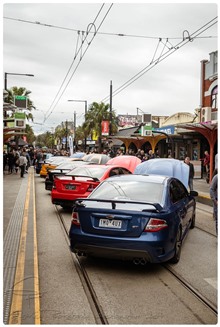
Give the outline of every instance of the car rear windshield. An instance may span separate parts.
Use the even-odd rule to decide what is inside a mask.
[[[164,185],[157,183],[149,183],[137,181],[106,181],[101,185],[91,194],[90,198],[116,200],[125,199],[133,201],[138,201],[152,203],[157,203],[162,204],[163,191]]]

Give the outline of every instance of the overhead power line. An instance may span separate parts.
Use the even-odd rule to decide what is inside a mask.
[[[195,39],[201,34],[216,24],[217,24],[217,17],[216,17],[204,25],[196,31],[191,34],[190,35],[188,31],[184,30],[183,35],[182,41],[177,44],[173,47],[169,42],[169,45],[163,43],[164,46],[159,56],[155,59],[155,56],[158,49],[158,44],[152,60],[149,65],[148,65],[132,77],[126,82],[112,92],[112,97],[113,97],[120,93],[126,88],[132,84],[138,79],[148,72],[150,70],[156,66],[159,63],[164,60],[178,50],[189,42],[191,42]],[[105,101],[109,100],[110,96],[108,95],[101,101],[103,102],[107,102]],[[168,49],[165,53],[164,50],[166,48]],[[184,35],[184,32],[188,32],[186,33]],[[161,42],[161,40],[158,41]]]
[[[88,31],[71,28],[55,25],[50,24],[42,23],[38,21],[32,21],[21,19],[9,17],[7,17],[5,15],[4,19],[9,20],[30,24],[51,28],[69,31],[78,33],[79,34],[87,33]],[[101,32],[97,32],[95,33],[91,31],[88,33],[93,34],[106,35],[110,36],[125,37],[137,38],[152,39],[160,39],[158,38],[164,39],[175,40],[182,39],[182,37],[181,36],[177,37],[165,37],[140,35],[132,34],[121,33]],[[201,38],[217,38],[217,36],[205,36]]]
[[[72,62],[64,79],[52,103],[45,116],[44,122],[47,120],[54,110],[65,91],[67,87],[72,79],[76,71],[80,64],[88,49],[91,44],[97,33],[94,34],[91,40],[87,43],[87,47],[83,52],[82,48],[89,34],[89,32],[92,28],[96,29],[95,24],[96,21],[102,10],[104,6],[104,4],[103,4],[96,17],[94,21],[88,25],[87,30],[88,31],[86,34],[85,38],[81,40],[81,45],[76,53]],[[77,56],[81,51],[81,54],[78,63],[72,73],[67,82],[65,86],[64,85],[75,61]],[[98,27],[97,30],[98,31],[102,25],[109,12],[113,5],[114,4],[111,4]],[[62,91],[61,92],[62,87],[64,87]],[[54,107],[53,108],[53,109],[50,108]]]

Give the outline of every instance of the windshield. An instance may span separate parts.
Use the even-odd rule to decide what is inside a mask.
[[[121,200],[125,199],[135,201],[154,203],[162,204],[163,188],[163,184],[156,183],[152,183],[136,181],[106,181],[96,188],[90,196],[90,198],[110,199],[108,200],[116,199]]]

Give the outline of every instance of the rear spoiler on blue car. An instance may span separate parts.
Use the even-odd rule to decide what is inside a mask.
[[[103,202],[112,203],[112,209],[116,209],[116,203],[127,203],[138,204],[149,205],[154,206],[157,211],[160,212],[163,210],[163,209],[159,203],[154,203],[138,201],[124,200],[119,200],[101,199],[92,199],[88,198],[80,199],[80,198],[76,200],[75,204],[79,206],[84,206],[83,202],[87,201],[92,202]],[[144,209],[143,211],[145,211]]]

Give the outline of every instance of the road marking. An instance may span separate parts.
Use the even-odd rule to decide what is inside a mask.
[[[9,320],[9,324],[21,324],[22,306],[23,294],[24,272],[25,261],[26,245],[27,232],[28,220],[28,212],[30,197],[31,176],[29,174],[28,179],[28,185],[24,209],[23,220],[20,239],[17,261],[17,263],[15,277],[13,289],[13,295],[12,300]]]
[[[204,280],[208,283],[213,287],[216,289],[217,289],[217,278],[205,278]]]
[[[36,218],[36,207],[35,194],[35,190],[34,171],[33,173],[33,226],[34,232],[33,230],[34,236],[34,284],[35,304],[35,324],[38,325],[40,324],[40,300],[39,281],[38,260],[38,254],[37,237]]]

